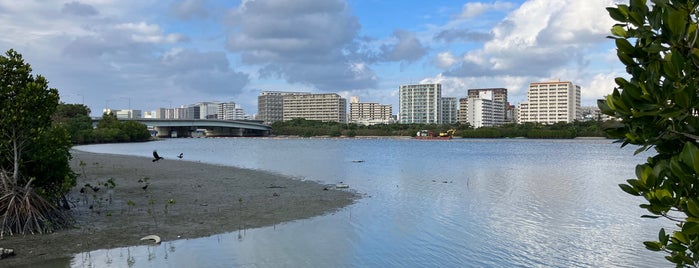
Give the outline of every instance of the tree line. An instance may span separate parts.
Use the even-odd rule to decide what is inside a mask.
[[[107,143],[116,142],[133,142],[146,141],[151,139],[151,135],[146,126],[140,123],[132,121],[119,121],[113,113],[104,114],[95,127],[90,116],[90,110],[87,106],[80,104],[70,104],[60,103],[55,114],[53,116],[53,121],[67,130],[73,144]]]
[[[420,130],[427,130],[439,133],[452,129],[456,130],[455,136],[467,138],[514,138],[518,137],[560,139],[580,137],[607,137],[605,129],[615,125],[617,121],[576,121],[572,123],[558,123],[549,125],[536,123],[510,124],[494,127],[483,127],[474,129],[468,124],[402,124],[396,123],[392,124],[360,125],[352,123],[346,124],[335,122],[326,122],[315,120],[308,120],[300,118],[296,118],[288,121],[279,121],[271,124],[273,135],[293,135],[306,137],[323,136],[337,137],[344,136],[348,137],[363,136],[415,136]]]

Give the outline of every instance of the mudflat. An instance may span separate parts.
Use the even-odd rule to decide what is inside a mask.
[[[68,195],[71,205],[70,213],[74,219],[74,227],[47,234],[5,236],[0,242],[0,247],[14,249],[16,256],[0,260],[0,267],[18,267],[49,262],[54,259],[69,258],[74,254],[93,250],[147,244],[139,239],[148,235],[158,235],[164,241],[193,238],[234,231],[245,228],[254,228],[317,216],[333,212],[352,203],[360,197],[356,192],[336,189],[332,186],[260,170],[254,170],[192,162],[181,159],[165,159],[155,162],[150,158],[105,154],[97,154],[73,150],[71,165],[74,171],[79,174],[77,185]]]

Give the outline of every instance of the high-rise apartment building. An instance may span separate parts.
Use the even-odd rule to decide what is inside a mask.
[[[466,105],[467,109],[463,113],[467,123],[469,123],[474,128],[498,126],[504,124],[505,118],[505,107],[500,100],[495,100],[494,91],[484,90],[478,91],[478,95],[470,94],[466,101]]]
[[[442,107],[441,84],[415,84],[413,85],[403,85],[399,86],[399,122],[403,123],[438,124],[442,124]]]
[[[392,110],[392,104],[385,105],[377,103],[365,103],[359,102],[359,97],[355,96],[350,97],[349,112],[349,117],[348,119],[350,123],[362,124],[362,125],[385,124],[393,123]]]
[[[225,102],[223,103],[219,103],[218,108],[218,119],[223,120],[241,120],[246,118],[244,110],[242,107],[234,102]]]
[[[468,123],[468,112],[469,108],[468,104],[468,100],[474,98],[480,98],[485,91],[486,96],[491,96],[493,97],[488,99],[500,103],[503,105],[503,110],[505,114],[505,121],[509,120],[506,113],[508,108],[507,103],[507,88],[476,88],[474,89],[469,89],[466,98],[459,99],[459,111],[458,118],[460,123]]]
[[[309,92],[294,92],[272,91],[262,91],[258,97],[258,109],[257,120],[261,120],[265,124],[271,124],[275,122],[283,120],[283,97],[287,95],[303,95],[312,94]]]
[[[296,118],[303,118],[309,120],[317,120],[329,122],[334,122],[347,123],[347,104],[346,99],[342,98],[337,93],[324,93],[322,94],[289,94],[283,96],[283,120],[286,121]]]
[[[457,109],[458,111],[457,102],[457,98],[453,97],[442,97],[442,123],[445,124],[453,124],[457,122]]]
[[[534,122],[549,124],[564,122],[569,123],[581,119],[580,112],[580,101],[581,91],[579,86],[575,85],[571,82],[551,81],[553,82],[538,82],[530,83],[526,102],[520,103],[518,120],[519,123]]]

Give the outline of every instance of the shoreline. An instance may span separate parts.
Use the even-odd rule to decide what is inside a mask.
[[[354,203],[361,196],[353,191],[335,189],[334,185],[327,185],[312,181],[305,181],[270,172],[179,160],[163,160],[156,162],[144,157],[91,153],[72,149],[71,167],[79,175],[76,186],[67,196],[71,204],[70,214],[75,220],[74,227],[47,234],[5,236],[0,242],[0,247],[14,249],[16,256],[0,260],[0,266],[18,267],[49,263],[54,260],[69,258],[81,252],[103,249],[147,244],[141,237],[154,234],[160,236],[163,241],[197,238],[244,229],[261,227],[328,214]],[[95,187],[96,191],[85,184]]]

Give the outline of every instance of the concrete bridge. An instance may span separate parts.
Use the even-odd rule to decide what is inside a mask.
[[[145,125],[157,132],[156,136],[163,138],[186,137],[191,137],[200,133],[208,137],[252,137],[269,136],[271,132],[271,127],[267,125],[262,124],[262,121],[242,120],[225,120],[203,119],[152,119],[140,118],[138,119],[118,119],[121,121],[136,121]],[[94,125],[102,118],[93,120]]]

